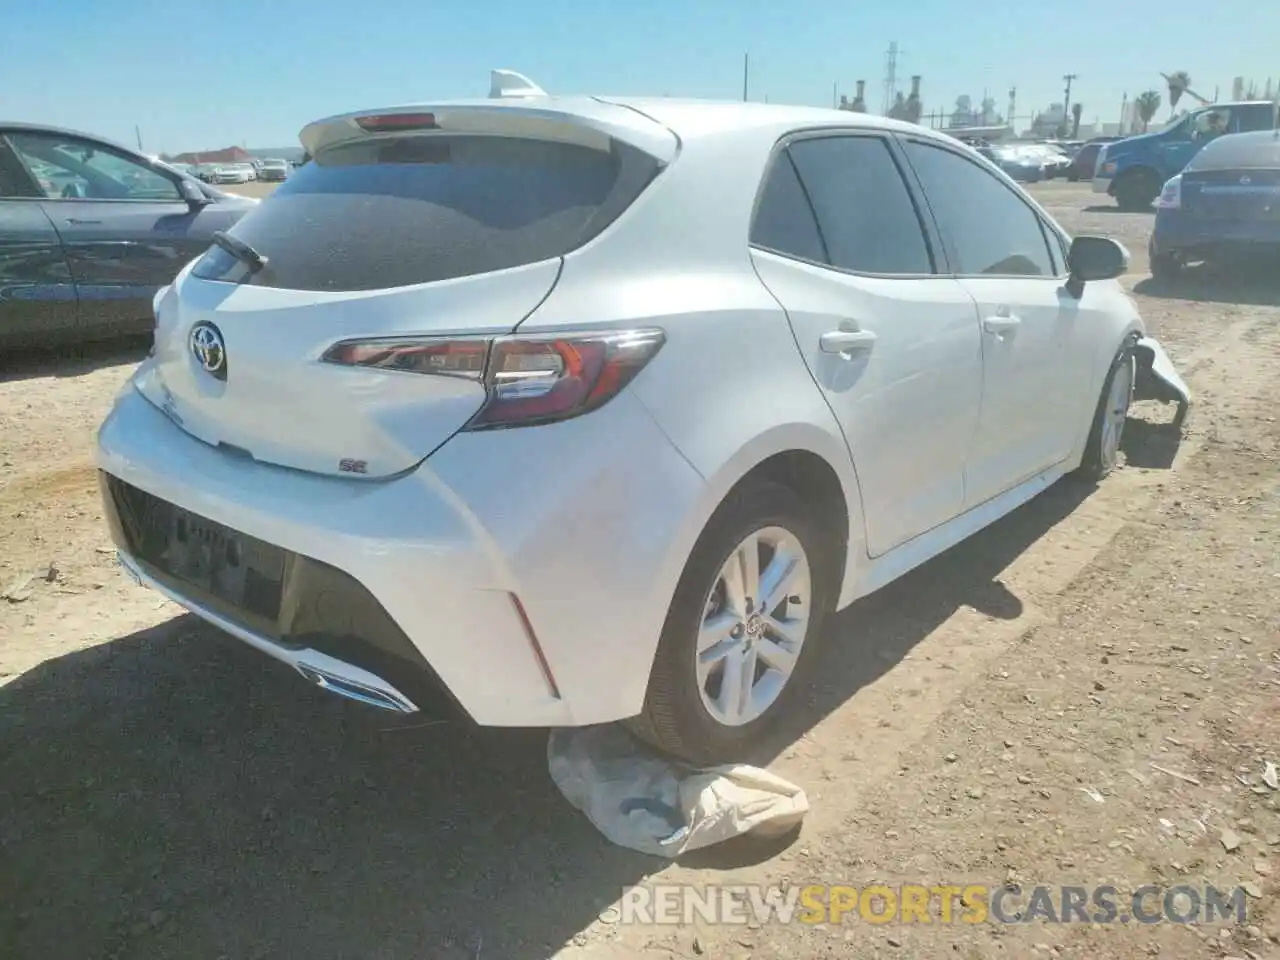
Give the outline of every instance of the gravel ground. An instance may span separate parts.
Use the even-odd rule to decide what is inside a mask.
[[[1194,270],[1172,290],[1156,290],[1145,277],[1149,215],[1116,213],[1081,186],[1053,183],[1034,190],[1070,231],[1116,235],[1135,255],[1127,284],[1198,396],[1180,443],[1156,404],[1136,411],[1126,436],[1127,465],[1094,491],[1066,481],[986,531],[841,615],[827,639],[825,666],[776,770],[807,788],[813,809],[799,836],[766,849],[742,842],[668,866],[609,846],[556,793],[545,772],[545,734],[394,725],[370,711],[330,698],[122,577],[111,559],[90,461],[92,432],[142,348],[12,362],[0,374],[0,586],[12,595],[0,612],[0,958],[106,958],[408,958],[803,957],[1280,957],[1280,793],[1260,783],[1264,760],[1280,761],[1280,486],[1276,383],[1280,382],[1280,279]],[[1242,924],[874,924],[851,916],[841,924],[627,926],[604,909],[636,883],[1113,885],[1125,892],[1146,884],[1248,884],[1248,919]]]

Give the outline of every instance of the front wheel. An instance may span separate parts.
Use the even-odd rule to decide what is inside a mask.
[[[1115,357],[1106,377],[1097,407],[1079,472],[1083,478],[1096,482],[1101,480],[1113,471],[1117,463],[1132,398],[1135,379],[1134,356],[1131,344],[1126,344]]]
[[[749,482],[718,509],[692,552],[668,612],[652,670],[643,712],[627,722],[634,733],[663,751],[696,764],[712,765],[744,759],[783,715],[802,678],[836,593],[836,546],[794,490],[772,481]]]

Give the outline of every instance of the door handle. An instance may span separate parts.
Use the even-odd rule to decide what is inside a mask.
[[[986,332],[1000,336],[1014,332],[1021,324],[1021,318],[1011,314],[997,314],[997,315],[985,318],[983,322],[983,327]]]
[[[103,221],[99,220],[87,219],[67,218],[66,223],[74,225],[101,225]]]
[[[852,353],[859,351],[866,351],[871,349],[876,339],[876,335],[872,331],[862,330],[838,330],[826,332],[820,336],[819,344],[821,352],[840,355],[846,359],[852,359]]]

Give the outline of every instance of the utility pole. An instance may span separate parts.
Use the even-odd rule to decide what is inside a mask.
[[[743,100],[745,103],[748,99],[749,67],[749,54],[744,53],[743,72]]]
[[[143,147],[141,134],[139,126],[135,126],[135,133],[137,144],[138,151],[141,153],[143,151]]]
[[[1064,75],[1065,87],[1063,110],[1063,127],[1068,128],[1071,102],[1071,84],[1079,76],[1073,73]]]

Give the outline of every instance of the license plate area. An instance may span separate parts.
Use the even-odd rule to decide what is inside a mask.
[[[223,601],[262,617],[274,620],[279,616],[285,568],[286,553],[279,548],[177,507],[172,507],[170,513],[162,565],[169,574],[206,592]]]

